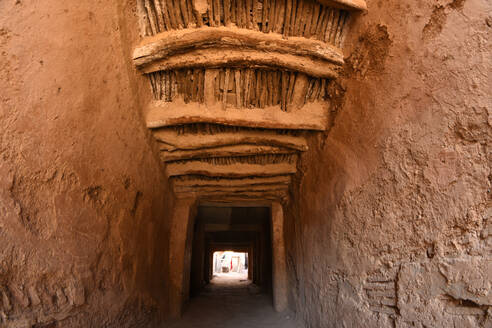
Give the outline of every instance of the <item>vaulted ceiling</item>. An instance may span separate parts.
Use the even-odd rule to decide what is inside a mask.
[[[136,66],[149,79],[153,97],[146,110],[146,122],[159,144],[161,157],[177,197],[191,196],[210,201],[279,200],[287,197],[292,175],[296,173],[299,155],[308,149],[306,138],[308,134],[327,130],[332,119],[328,91],[329,83],[337,77],[344,62],[342,49],[352,12],[365,9],[365,1],[359,0],[139,0],[138,7],[143,38],[141,44],[134,50],[133,59]]]

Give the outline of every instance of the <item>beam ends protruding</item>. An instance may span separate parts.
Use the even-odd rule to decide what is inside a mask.
[[[367,4],[365,0],[317,0],[319,3],[330,6],[338,7],[349,10],[362,11],[366,11],[367,9]]]

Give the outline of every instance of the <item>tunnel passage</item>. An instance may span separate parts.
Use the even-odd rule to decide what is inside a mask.
[[[273,190],[288,190],[289,199],[285,206],[290,305],[309,327],[492,327],[492,227],[490,157],[492,119],[490,91],[492,4],[490,0],[452,1],[371,0],[368,14],[352,15],[346,46],[342,47],[345,61],[333,108],[326,105],[327,113],[338,113],[333,128],[308,139],[311,150],[297,154],[301,158],[295,178],[290,175],[240,178],[229,175],[242,166],[243,174],[293,172],[282,156],[251,156],[247,154],[286,154],[293,148],[303,150],[303,132],[273,133],[252,125],[301,116],[295,107],[288,111],[291,75],[306,74],[277,66],[260,67],[232,61],[223,66],[167,69],[137,75],[133,69],[130,52],[140,41],[137,32],[136,1],[0,1],[0,104],[0,327],[153,327],[149,322],[167,314],[171,303],[180,303],[166,294],[180,284],[178,272],[169,279],[169,253],[175,266],[183,256],[179,231],[189,215],[179,208],[172,226],[174,193],[227,199],[273,197]],[[160,33],[205,36],[224,31],[234,36],[217,45],[225,50],[230,40],[241,40],[250,26],[215,9],[225,1],[213,1],[213,6],[190,6],[211,1],[141,0],[155,31],[151,31],[155,41]],[[145,129],[141,110],[158,105],[173,125],[176,115],[182,123],[187,113],[182,102],[204,115],[194,119],[221,121],[221,127],[194,126]],[[248,35],[259,42],[258,53],[274,40],[278,51],[298,42],[314,45],[321,41],[318,37],[302,36],[281,24],[268,33],[256,29]],[[221,25],[196,28],[190,24],[172,29],[159,25],[179,8],[197,9],[203,23]],[[260,21],[269,21],[273,1],[229,1],[265,10]],[[288,0],[290,14],[294,2],[301,12],[327,13],[312,1]],[[204,81],[216,90],[204,105]],[[186,51],[183,47],[170,56],[176,59]],[[280,93],[271,93],[271,86],[280,85]],[[177,148],[151,138],[154,134]],[[255,48],[246,44],[245,50],[251,53]],[[163,176],[167,166],[172,177]]]
[[[185,0],[179,1],[140,0],[136,2],[142,40],[134,49],[132,57],[134,66],[150,81],[150,97],[144,109],[146,125],[152,133],[176,200],[170,231],[170,314],[179,317],[190,292],[194,293],[210,281],[210,248],[237,247],[250,248],[253,253],[253,281],[268,289],[271,285],[275,310],[281,311],[287,308],[282,202],[287,202],[292,188],[293,175],[298,173],[299,157],[308,150],[308,138],[331,129],[337,111],[333,110],[331,89],[344,65],[343,43],[350,29],[350,22],[366,5],[364,0],[303,0],[287,1],[247,0],[229,1]],[[260,232],[250,231],[207,230],[199,217],[195,228],[193,212],[199,202],[230,204],[250,203],[263,204],[272,210],[272,267],[266,262],[268,251],[260,243],[267,243],[266,227],[261,226]],[[194,253],[190,244],[195,231]]]
[[[196,295],[213,279],[213,254],[218,251],[228,251],[243,252],[248,254],[248,278],[256,285],[260,286],[264,292],[271,293],[272,289],[272,260],[270,207],[223,207],[201,206],[198,209],[194,227],[194,232],[190,281],[190,296]]]
[[[333,87],[344,66],[343,44],[350,29],[350,22],[366,7],[365,0],[299,0],[289,1],[247,0],[227,1],[188,0],[176,1],[140,0],[136,2],[142,40],[134,49],[132,57],[134,66],[150,81],[150,96],[144,109],[146,125],[154,138],[176,201],[171,224],[169,245],[170,257],[170,316],[179,317],[190,294],[196,294],[211,281],[211,257],[214,250],[238,250],[252,254],[251,279],[265,291],[271,291],[274,307],[279,313],[288,307],[282,205],[288,202],[293,187],[293,175],[299,173],[299,159],[308,149],[308,138],[331,131],[337,111],[332,107]],[[245,203],[267,206],[262,208],[233,208]],[[196,207],[205,203],[222,204],[219,208]]]
[[[170,279],[172,284],[170,289],[171,321],[175,322],[169,327],[244,327],[292,327],[293,321],[281,313],[288,312],[288,285],[284,235],[284,215],[281,203],[277,202],[249,203],[232,203],[198,202],[194,199],[179,199],[175,206],[170,237]],[[243,276],[224,273],[213,274],[213,266],[214,252],[229,251],[247,253],[248,267]],[[228,272],[227,261],[224,269]]]
[[[278,313],[287,309],[288,302],[287,270],[286,265],[284,235],[284,217],[282,205],[278,202],[250,203],[236,203],[232,204],[211,202],[201,203],[192,198],[178,200],[175,205],[171,226],[171,231],[169,243],[170,251],[169,263],[171,284],[169,294],[171,309],[171,316],[175,318],[181,317],[184,308],[190,299],[190,295],[198,295],[201,290],[212,282],[212,261],[214,252],[226,250],[248,253],[248,260],[249,278],[265,295],[269,295],[269,302]]]

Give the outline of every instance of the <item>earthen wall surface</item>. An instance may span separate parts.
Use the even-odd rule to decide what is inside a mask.
[[[286,222],[292,303],[309,327],[439,327],[492,327],[492,260],[491,155],[490,150],[492,114],[491,85],[491,3],[487,1],[368,1],[368,12],[357,19],[347,45],[345,75],[333,90],[334,110],[338,113],[330,134],[312,140],[311,149],[302,159],[303,178],[298,180],[299,190],[295,192]]]
[[[145,81],[135,72],[131,62],[131,48],[138,40],[135,1],[21,1],[7,0],[0,3],[0,327],[48,327],[55,322],[64,327],[112,327],[145,326],[166,309],[167,226],[166,221],[169,205],[167,187],[155,146],[144,124],[141,111],[142,99],[151,93]]]

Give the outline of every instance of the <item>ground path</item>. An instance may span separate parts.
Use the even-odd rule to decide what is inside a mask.
[[[176,322],[171,323],[167,323],[165,327],[176,328],[266,328],[299,328],[294,319],[293,315],[289,313],[284,313],[280,314],[275,312],[272,306],[271,296],[259,292],[259,288],[243,277],[238,275],[221,275],[215,277],[208,286],[204,289],[200,295],[191,299],[190,303],[186,308],[182,319]]]

